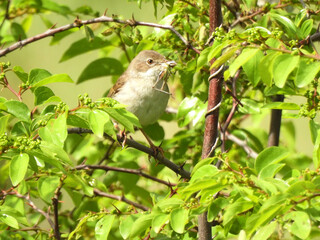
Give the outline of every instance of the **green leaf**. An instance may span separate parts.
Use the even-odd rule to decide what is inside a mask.
[[[23,29],[21,25],[15,22],[12,22],[11,27],[11,33],[15,40],[18,41],[26,39],[27,37],[24,30]]]
[[[269,103],[263,106],[263,108],[269,109],[273,109],[290,110],[300,110],[300,106],[299,105],[294,103],[280,102],[273,102]]]
[[[84,118],[75,114],[70,114],[69,112],[67,120],[67,125],[69,125],[82,128],[89,129],[90,127],[88,121]]]
[[[300,56],[294,56],[287,54],[283,54],[276,57],[273,63],[273,73],[275,85],[280,88],[284,86],[289,75],[296,67],[299,61]]]
[[[251,48],[253,49],[247,48],[249,49],[244,49],[240,55],[230,64],[229,69],[230,73],[230,77],[233,77],[239,68],[241,67],[252,58],[260,51],[261,52],[258,48]]]
[[[191,174],[191,178],[193,175],[193,173],[194,175],[196,171],[203,166],[211,164],[213,162],[214,158],[206,158],[208,159],[204,159],[200,161],[196,164],[192,170]]]
[[[248,77],[249,81],[251,82],[254,87],[259,83],[261,79],[261,75],[258,67],[261,60],[264,55],[262,51],[260,49],[256,54],[245,63],[241,66]]]
[[[54,98],[57,101],[61,101],[61,99],[59,97],[55,96],[53,92],[50,88],[43,86],[39,87],[37,87],[34,92],[35,98],[35,103],[34,103],[36,106],[47,103],[48,102],[53,100]]]
[[[86,36],[87,41],[91,42],[91,40],[92,42],[94,38],[94,34],[92,30],[88,25],[84,25],[84,28]]]
[[[60,181],[60,178],[57,176],[46,176],[38,179],[37,184],[39,194],[42,199],[49,204],[52,203],[52,199],[56,190],[59,185]]]
[[[241,198],[227,207],[223,216],[223,225],[225,225],[227,224],[234,218],[239,214],[249,210],[250,209],[254,207],[253,202],[249,202]]]
[[[214,58],[218,58],[216,57],[220,56],[222,49],[226,47],[234,41],[223,41],[222,43],[218,41],[214,41],[213,45],[210,48],[209,46],[210,51],[207,58],[207,62],[209,62]]]
[[[5,213],[1,213],[0,211],[0,221],[4,223],[13,228],[18,229],[19,229],[19,225],[17,220],[13,217]]]
[[[210,69],[215,68],[217,68],[224,64],[224,63],[234,56],[235,52],[241,48],[237,46],[233,46],[226,50],[226,52],[222,54],[222,56],[217,59],[211,66]]]
[[[6,115],[1,117],[0,118],[0,134],[2,134],[6,132],[8,125],[8,121],[10,117],[10,115]]]
[[[251,234],[256,231],[256,229],[263,225],[267,222],[269,221],[277,215],[279,211],[282,207],[282,205],[274,205],[266,209],[264,209],[262,213],[260,208],[260,211],[257,213],[252,215],[247,219],[246,224],[247,233],[248,233],[250,239]]]
[[[286,35],[287,33],[289,37],[292,38],[296,39],[297,37],[302,38],[301,34],[300,33],[294,23],[288,18],[284,16],[274,13],[269,13],[269,17],[270,16],[278,23],[284,28]]]
[[[258,156],[255,160],[254,166],[258,173],[265,167],[271,164],[274,164],[279,162],[286,158],[289,154],[289,151],[286,149],[285,148],[272,146],[272,147],[267,148],[261,152],[260,152]]]
[[[130,235],[130,239],[134,239],[132,238],[139,236],[141,233],[146,231],[151,225],[153,217],[154,216],[150,214],[146,214],[139,217],[135,222],[132,228]]]
[[[22,103],[22,102],[14,100],[9,100],[4,103],[4,105],[7,109],[6,110],[7,112],[21,120],[26,122],[30,122],[30,112],[26,104]]]
[[[88,120],[91,130],[92,128],[93,133],[97,135],[99,137],[103,137],[104,133],[104,126],[106,122],[110,119],[108,114],[107,113],[103,111],[98,109],[94,109],[89,113]]]
[[[263,168],[262,169],[259,174],[259,178],[263,179],[267,178],[271,178],[285,166],[285,164],[270,164]]]
[[[162,213],[157,215],[153,218],[152,223],[152,228],[156,233],[160,233],[160,230],[161,232],[163,225],[170,219],[168,218],[172,215],[166,214],[162,214]]]
[[[143,127],[143,129],[145,132],[152,140],[157,141],[163,141],[165,134],[163,127],[157,122],[156,123],[146,126]]]
[[[260,228],[253,237],[252,240],[267,240],[272,235],[276,228],[277,224],[277,222],[275,221],[272,222]]]
[[[317,169],[320,165],[320,129],[317,130],[316,138],[314,143],[313,156],[313,161],[315,169]]]
[[[312,142],[314,145],[319,134],[320,124],[316,122],[313,119],[309,121],[309,125],[311,137]]]
[[[107,240],[108,238],[109,233],[111,229],[113,222],[115,218],[115,215],[106,215],[97,222],[95,226],[95,238],[98,240]]]
[[[49,163],[55,166],[57,166],[51,161],[57,161],[61,163],[66,164],[70,166],[73,166],[73,164],[68,155],[62,147],[49,142],[43,141],[42,140],[40,147],[40,148],[45,156],[50,159]],[[45,161],[47,161],[47,159],[42,159]]]
[[[62,62],[68,60],[72,58],[89,52],[95,50],[100,49],[107,46],[111,45],[111,42],[107,40],[102,40],[102,39],[98,37],[94,37],[92,41],[88,41],[86,38],[84,38],[72,43],[70,47],[66,50],[60,60],[60,62]]]
[[[244,98],[240,100],[242,101],[240,102],[244,105],[243,106],[239,106],[239,110],[241,113],[250,114],[260,114],[261,111],[260,110],[262,104],[254,100],[248,98]]]
[[[126,217],[121,217],[120,220],[120,225],[119,227],[120,233],[123,239],[128,239],[128,238],[130,235],[131,230],[137,218],[135,215],[130,215]]]
[[[134,114],[130,112],[125,109],[121,108],[104,108],[103,110],[107,112],[113,119],[123,125],[128,131],[133,132],[134,132],[134,126],[141,128],[141,125],[138,119]]]
[[[61,82],[66,82],[73,83],[73,81],[70,77],[69,75],[65,74],[56,74],[42,79],[33,84],[32,83],[32,87],[37,87],[45,85],[52,83]]]
[[[311,33],[313,26],[313,19],[309,19],[305,21],[304,21],[302,25],[300,30],[303,38],[307,38],[310,33]]]
[[[272,52],[263,57],[262,58],[259,64],[258,68],[259,74],[260,72],[261,79],[267,86],[271,86],[272,85],[273,73],[273,63],[276,57],[282,53],[276,52]]]
[[[207,177],[211,177],[218,173],[219,171],[216,166],[212,165],[205,165],[200,167],[199,167],[196,172],[193,173],[190,182],[191,183],[198,179]]]
[[[13,71],[22,82],[26,83],[28,79],[28,74],[25,72],[24,71],[20,66],[14,66],[13,69]]]
[[[43,8],[53,12],[55,12],[62,15],[62,16],[66,16],[71,13],[71,11],[69,7],[59,4],[53,1],[47,0],[41,3]]]
[[[29,74],[29,76],[28,80],[31,86],[34,87],[34,84],[36,84],[42,80],[48,77],[52,76],[52,74],[46,70],[44,69],[32,69]]]
[[[55,119],[50,119],[45,127],[41,128],[39,131],[39,135],[42,140],[55,145],[62,147],[64,146],[64,142],[66,139],[68,134],[67,129],[66,118],[67,120],[67,113],[65,113],[60,115]]]
[[[113,58],[101,58],[90,63],[82,72],[77,82],[78,84],[82,82],[86,81],[90,79],[106,76],[110,76],[121,75],[123,72],[123,68],[122,63],[117,60]]]
[[[291,195],[289,196],[295,197],[301,195],[305,193],[305,191],[312,191],[316,189],[316,185],[309,181],[299,181],[294,183],[287,189],[287,193]]]
[[[29,158],[28,154],[24,153],[22,153],[18,155],[15,155],[12,159],[10,163],[9,174],[13,187],[14,186],[18,185],[24,178],[27,171],[29,162]]]
[[[304,212],[300,211],[293,211],[284,216],[284,220],[290,220],[294,222],[290,225],[289,226],[289,231],[294,235],[301,239],[307,239],[310,234],[311,230],[311,223],[308,214]]]
[[[296,86],[299,87],[303,87],[309,84],[315,78],[317,74],[320,70],[320,62],[318,61],[314,62],[310,61],[312,60],[300,59],[296,76],[294,80]]]
[[[184,208],[177,208],[172,211],[170,215],[170,225],[175,232],[182,234],[184,231],[185,226],[188,220],[189,210],[188,210]]]

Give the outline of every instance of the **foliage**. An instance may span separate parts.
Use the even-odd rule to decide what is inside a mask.
[[[88,24],[62,31],[52,37],[51,44],[68,41],[65,37],[76,31],[84,31],[87,37],[73,42],[61,57],[62,62],[92,51],[98,52],[100,57],[90,63],[82,72],[77,82],[92,81],[95,77],[110,76],[115,81],[134,56],[141,50],[153,48],[177,62],[176,71],[170,83],[175,99],[171,104],[177,108],[177,113],[167,113],[162,117],[162,121],[177,122],[180,130],[171,138],[163,140],[165,131],[158,123],[145,129],[153,140],[161,143],[166,158],[171,160],[173,167],[165,164],[159,157],[151,158],[129,136],[125,141],[118,132],[120,128],[134,133],[136,127],[141,127],[137,118],[114,100],[103,97],[94,102],[87,94],[79,94],[78,107],[71,109],[50,88],[48,84],[74,81],[66,74],[52,74],[44,69],[35,69],[25,72],[22,67],[1,63],[1,84],[15,95],[15,100],[0,97],[0,180],[2,191],[0,195],[0,239],[48,239],[52,237],[70,239],[197,239],[197,216],[206,211],[215,239],[313,239],[320,234],[320,174],[320,126],[315,119],[319,106],[318,82],[320,69],[320,58],[315,46],[318,39],[319,12],[316,1],[283,1],[273,4],[248,1],[222,1],[223,25],[209,35],[209,1],[156,0],[153,5],[160,24],[173,27],[187,41],[188,45],[173,31],[150,24],[149,32],[135,20],[124,21],[115,16],[112,21],[96,23],[94,27]],[[34,16],[39,15],[48,28],[55,28],[43,13],[92,18],[103,15],[86,6],[73,9],[50,0],[34,1],[17,1],[1,1],[1,44],[9,45],[26,38]],[[211,68],[222,70],[225,82],[224,98],[220,108],[221,140],[213,158],[201,159],[201,155],[208,91],[208,77]],[[314,148],[311,158],[295,151],[295,130],[291,119],[309,118],[311,137]],[[283,118],[280,146],[268,146],[268,133],[260,127],[262,118],[269,114],[271,110],[283,110]],[[7,74],[11,70],[21,81],[17,91],[11,86]],[[27,105],[21,98],[26,91],[34,96],[34,106]],[[300,105],[294,102],[294,96],[304,97],[305,104]],[[158,7],[164,7],[168,10],[163,16],[159,16]],[[279,95],[285,95],[285,102],[272,100]],[[183,178],[176,175],[180,170],[189,171]],[[113,53],[120,49],[122,53],[115,58]],[[145,0],[136,2],[143,9]],[[253,124],[242,124],[249,117]],[[116,129],[112,120],[116,120],[120,125]],[[223,162],[219,169],[217,162]]]

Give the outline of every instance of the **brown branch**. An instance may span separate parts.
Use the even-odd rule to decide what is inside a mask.
[[[2,195],[13,195],[21,199],[22,199],[26,200],[28,205],[33,209],[38,212],[45,217],[52,229],[54,230],[55,228],[54,222],[51,219],[48,213],[45,212],[37,207],[32,200],[31,200],[29,195],[25,196],[15,191],[10,191],[12,192],[6,192]]]
[[[114,171],[126,173],[133,174],[147,178],[159,183],[163,184],[169,187],[176,186],[176,184],[171,183],[157,178],[149,175],[143,172],[139,169],[131,169],[115,167],[102,165],[80,165],[73,168],[78,170],[81,169],[86,169],[84,170],[90,169],[98,169],[103,170],[107,172],[110,171]]]
[[[96,196],[100,196],[109,198],[124,202],[137,208],[141,209],[148,212],[149,208],[143,205],[132,201],[123,196],[119,196],[103,192],[97,189],[94,189],[94,193]]]
[[[59,227],[59,223],[58,218],[59,215],[58,210],[59,197],[61,193],[61,189],[64,183],[65,178],[66,180],[66,175],[62,175],[60,179],[60,181],[59,185],[55,191],[54,196],[52,199],[52,203],[54,211],[54,226],[55,224],[54,231],[54,235],[57,240],[60,240],[61,238]]]
[[[208,111],[206,115],[204,137],[202,153],[201,159],[206,158],[213,153],[212,149],[216,146],[218,135],[219,106],[221,102],[222,96],[222,70],[216,75],[216,69],[211,69],[210,74],[209,80],[208,103]],[[221,0],[209,0],[209,13],[210,35],[212,35],[213,31],[222,24]],[[212,235],[211,226],[207,219],[207,211],[198,216],[198,240],[205,240],[212,239]],[[211,66],[216,59],[211,59]]]
[[[191,175],[190,172],[189,172],[185,170],[181,167],[175,164],[168,159],[164,157],[161,153],[155,154],[153,149],[152,149],[141,144],[131,139],[123,139],[125,138],[117,134],[117,139],[120,144],[125,144],[125,145],[136,149],[140,151],[144,152],[158,160],[161,163],[173,171],[177,174],[186,179],[190,179]],[[68,133],[72,133],[77,134],[87,133],[92,134],[92,131],[88,129],[76,128],[70,128],[69,130],[68,128]],[[109,139],[113,141],[114,141],[112,137],[106,134],[104,136]]]
[[[77,19],[71,24],[66,25],[58,28],[49,29],[43,33],[34,36],[17,42],[13,44],[7,48],[0,50],[0,57],[6,55],[6,54],[21,48],[29,44],[45,38],[50,36],[54,36],[55,34],[69,30],[74,28],[78,28],[84,25],[107,22],[113,22],[126,25],[133,26],[143,26],[163,29],[168,30],[175,34],[188,48],[190,48],[199,54],[200,50],[197,49],[182,36],[173,26],[169,25],[164,25],[153,23],[138,21],[133,20],[135,19],[126,20],[122,20],[110,17],[104,16],[96,18],[87,20],[83,20]]]
[[[272,109],[271,114],[270,126],[269,131],[268,146],[277,146],[279,145],[280,131],[282,114],[282,110],[276,109]],[[284,96],[282,95],[276,95],[273,99],[274,102],[283,102],[284,100]]]

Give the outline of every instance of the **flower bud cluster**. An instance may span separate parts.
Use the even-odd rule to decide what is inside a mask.
[[[13,148],[19,149],[21,152],[26,151],[27,151],[38,148],[40,144],[40,140],[38,139],[34,140],[29,138],[25,136],[20,136],[14,139],[10,139],[6,134],[2,134],[1,136],[0,134],[0,151],[3,152],[12,147]]]

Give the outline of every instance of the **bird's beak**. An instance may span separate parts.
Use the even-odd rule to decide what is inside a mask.
[[[176,62],[174,61],[167,61],[166,64],[167,66],[172,67],[176,66]]]

